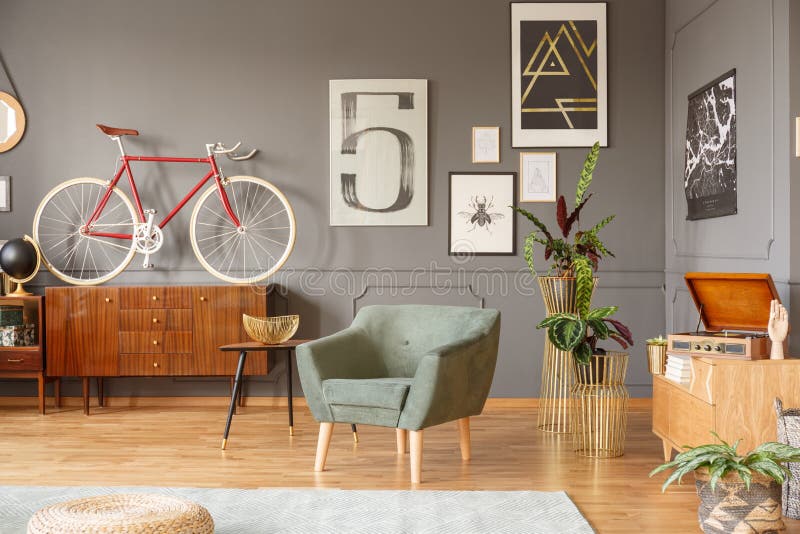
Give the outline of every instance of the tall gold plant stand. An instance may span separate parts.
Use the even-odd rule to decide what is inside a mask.
[[[537,426],[542,431],[558,433],[571,433],[571,393],[574,382],[573,353],[556,349],[546,335],[545,342]],[[574,277],[541,277],[537,278],[548,316],[557,313],[576,313],[575,300],[576,286]],[[597,285],[597,278],[594,278],[594,289]]]
[[[628,392],[624,382],[628,363],[628,353],[608,351],[605,355],[593,356],[589,365],[575,364],[576,382],[571,393],[575,404],[573,412],[574,450],[579,455],[597,458],[617,457],[623,455],[627,418]]]

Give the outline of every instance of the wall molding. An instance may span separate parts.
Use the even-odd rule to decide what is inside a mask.
[[[669,94],[670,110],[669,119],[668,162],[669,174],[668,178],[669,192],[670,239],[672,243],[674,256],[681,258],[707,258],[755,260],[769,260],[772,246],[775,240],[775,166],[774,162],[775,148],[775,86],[774,82],[775,66],[775,15],[774,0],[770,1],[770,36],[771,40],[770,55],[770,144],[773,157],[770,158],[770,222],[769,235],[766,241],[762,246],[763,254],[759,253],[748,254],[719,252],[710,253],[682,250],[676,236],[675,195],[674,136],[675,132],[674,116],[675,76],[675,47],[680,33],[701,18],[720,2],[715,0],[673,33],[670,51],[670,73]]]

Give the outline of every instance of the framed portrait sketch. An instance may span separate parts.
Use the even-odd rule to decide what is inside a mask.
[[[520,157],[520,191],[519,198],[520,202],[556,202],[556,152],[521,152]]]
[[[396,79],[377,79],[373,80],[330,80],[330,225],[339,226],[428,225],[428,191],[427,80]]]
[[[476,126],[472,128],[472,163],[500,163],[500,127],[490,127]]]
[[[737,214],[737,169],[736,70],[732,69],[688,96],[684,181],[684,188],[687,201],[687,220],[699,220]]]
[[[606,20],[606,3],[511,3],[512,147],[574,147],[591,146],[596,142],[607,147],[607,126],[608,118]]]
[[[450,182],[448,249],[449,255],[515,255],[515,217],[511,206],[515,204],[516,173],[498,172],[451,172],[449,176]]]
[[[6,212],[11,211],[11,176],[0,176],[0,212]]]

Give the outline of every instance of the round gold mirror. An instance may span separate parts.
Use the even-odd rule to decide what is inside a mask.
[[[7,93],[0,91],[0,153],[8,151],[18,144],[24,133],[26,120],[23,108],[15,97]]]

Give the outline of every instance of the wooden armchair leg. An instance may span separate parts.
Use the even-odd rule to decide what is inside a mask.
[[[408,431],[405,429],[396,428],[396,432],[397,454],[404,454],[407,452],[406,443],[407,445]]]
[[[416,431],[410,431],[410,454],[411,480],[412,484],[417,484],[421,483],[421,474],[423,450],[423,430]]]
[[[333,423],[329,422],[321,422],[320,426],[316,456],[314,469],[316,472],[320,472],[324,470],[326,460],[333,429]]]
[[[470,460],[471,456],[470,429],[469,416],[464,418],[458,419],[458,425],[460,437],[460,447],[462,460]]]

